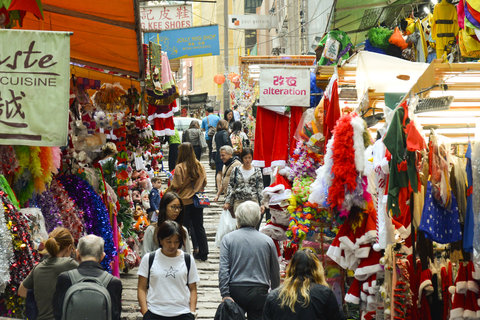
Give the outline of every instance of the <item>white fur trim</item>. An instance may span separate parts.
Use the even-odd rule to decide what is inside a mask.
[[[330,187],[332,183],[332,175],[331,170],[333,163],[333,152],[334,134],[330,139],[327,144],[327,150],[326,154],[324,158],[324,165],[325,166],[321,167],[324,171],[324,184],[326,188]]]
[[[263,191],[263,195],[265,196],[269,195],[270,196],[279,194],[284,192],[285,190],[285,186],[282,184],[280,184],[273,187],[266,187]]]
[[[360,298],[353,295],[349,293],[347,293],[345,297],[345,302],[351,303],[353,304],[357,304],[357,306],[360,302]]]
[[[365,266],[361,268],[357,268],[355,271],[355,278],[358,280],[362,281],[366,281],[367,280],[369,276],[383,270],[380,264],[375,264],[373,265]]]
[[[361,291],[360,294],[360,296],[361,300],[366,302],[368,298],[368,296],[365,292]]]
[[[163,130],[153,130],[153,131],[157,137],[162,136],[171,136],[175,135],[175,131],[170,129],[165,129]]]
[[[419,298],[417,303],[419,308],[421,307],[421,301],[422,291],[428,287],[428,286],[432,286],[432,281],[430,280],[426,280],[422,282],[419,287],[419,292],[418,296]]]
[[[467,291],[467,281],[457,281],[456,286],[456,292],[458,293],[465,294]]]
[[[476,313],[476,311],[465,309],[464,308],[463,317],[465,319],[475,319],[477,318]]]
[[[332,259],[341,257],[342,250],[338,247],[330,246],[327,251],[327,253],[326,253],[328,257],[332,258]]]
[[[464,309],[462,308],[454,308],[456,309],[451,309],[450,314],[450,319],[461,318],[463,318]]]
[[[368,292],[369,286],[368,281],[365,281],[362,286],[362,291],[364,292]]]
[[[368,292],[372,295],[374,295],[375,294],[376,280],[373,280],[370,287],[368,288]]]
[[[467,287],[469,291],[474,291],[472,292],[478,293],[479,291],[479,287],[477,283],[475,282],[477,281],[469,280],[467,283]]]
[[[456,290],[455,286],[449,286],[448,290],[451,295],[454,295],[455,293],[455,288]],[[479,300],[480,302],[480,299]]]
[[[265,167],[265,161],[259,160],[253,160],[252,162],[252,166],[257,167]]]
[[[271,167],[275,167],[277,166],[284,167],[286,165],[286,161],[284,160],[276,160],[271,162]]]
[[[354,133],[353,137],[354,143],[353,147],[355,151],[355,164],[357,171],[363,174],[365,167],[364,159],[365,149],[363,135],[364,129],[365,131],[364,120],[360,116],[356,116],[352,118],[351,123]]]
[[[354,249],[355,255],[355,257],[360,258],[367,258],[369,254],[370,250],[371,247],[361,247],[363,248],[359,248],[355,250]]]
[[[353,242],[347,236],[343,236],[339,238],[340,243],[340,248],[345,249],[353,250],[355,246]]]
[[[179,111],[180,109],[178,106],[178,105],[171,110],[175,113]]]
[[[366,233],[356,240],[355,247],[355,248],[359,248],[361,244],[362,245],[367,243],[376,242],[377,232],[376,230],[369,230],[371,231],[367,231]]]
[[[174,114],[173,110],[166,113],[155,113],[151,115],[148,116],[148,121],[152,124],[154,119],[158,118],[163,119],[169,118],[174,116]]]

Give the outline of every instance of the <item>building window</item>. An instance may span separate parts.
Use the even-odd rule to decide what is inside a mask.
[[[244,9],[245,14],[256,14],[256,9],[259,7],[261,7],[263,0],[245,0],[245,4]]]
[[[248,54],[249,49],[251,51],[254,47],[257,42],[257,31],[255,30],[245,30],[245,54]]]
[[[193,91],[193,67],[189,66],[188,68],[187,66],[187,90],[189,91]]]

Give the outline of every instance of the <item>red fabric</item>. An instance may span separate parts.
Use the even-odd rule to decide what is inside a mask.
[[[341,116],[339,100],[338,91],[338,82],[336,79],[332,85],[331,96],[325,99],[324,104],[324,111],[325,115],[324,126],[324,131],[323,133],[325,137],[325,151],[327,146],[328,140],[332,137],[332,133],[337,121]]]
[[[449,275],[446,268],[442,266],[441,272],[442,288],[443,302],[444,306],[443,311],[442,320],[447,320],[450,308],[451,299],[451,295],[448,289],[452,284],[452,282],[451,275]]]
[[[411,275],[410,280],[410,288],[412,292],[412,299],[413,305],[409,307],[409,311],[412,320],[420,320],[420,314],[419,309],[417,306],[419,287],[421,276],[421,264],[420,259],[416,259],[416,268],[414,272],[413,255],[409,255],[407,258],[409,262],[409,274]]]
[[[269,168],[271,165],[272,161],[286,161],[296,148],[296,142],[294,136],[297,127],[303,114],[303,108],[299,107],[291,107],[290,132],[290,152],[288,152],[288,135],[289,117],[281,115],[275,112],[259,107],[257,111],[256,125],[254,147],[254,166],[256,161],[260,161],[265,164],[262,166]]]
[[[430,306],[427,300],[426,287],[422,290],[422,294],[419,298],[421,299],[421,303],[420,314],[422,320],[431,320]],[[431,269],[425,269],[421,274],[421,280],[420,284],[425,281],[430,280],[431,282],[432,274],[430,270]]]

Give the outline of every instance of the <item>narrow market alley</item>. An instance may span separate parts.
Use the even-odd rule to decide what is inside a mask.
[[[197,286],[198,294],[198,303],[197,305],[198,319],[204,319],[213,320],[215,315],[216,310],[221,301],[220,293],[218,287],[219,248],[215,246],[215,236],[222,208],[221,202],[216,203],[211,202],[210,208],[204,210],[204,225],[206,230],[210,253],[206,262],[195,260],[200,278],[200,282]],[[122,319],[129,320],[138,319],[142,319],[137,299],[137,269],[133,269],[127,274],[121,274],[121,278],[123,285],[122,310]],[[201,161],[206,169],[208,183],[205,190],[210,199],[215,198],[215,173],[208,165],[208,161]],[[167,164],[166,160],[163,164]]]

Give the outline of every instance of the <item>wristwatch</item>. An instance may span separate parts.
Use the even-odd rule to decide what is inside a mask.
[[[193,316],[194,314],[194,316],[196,320],[198,315],[197,312],[191,311],[190,311]]]

